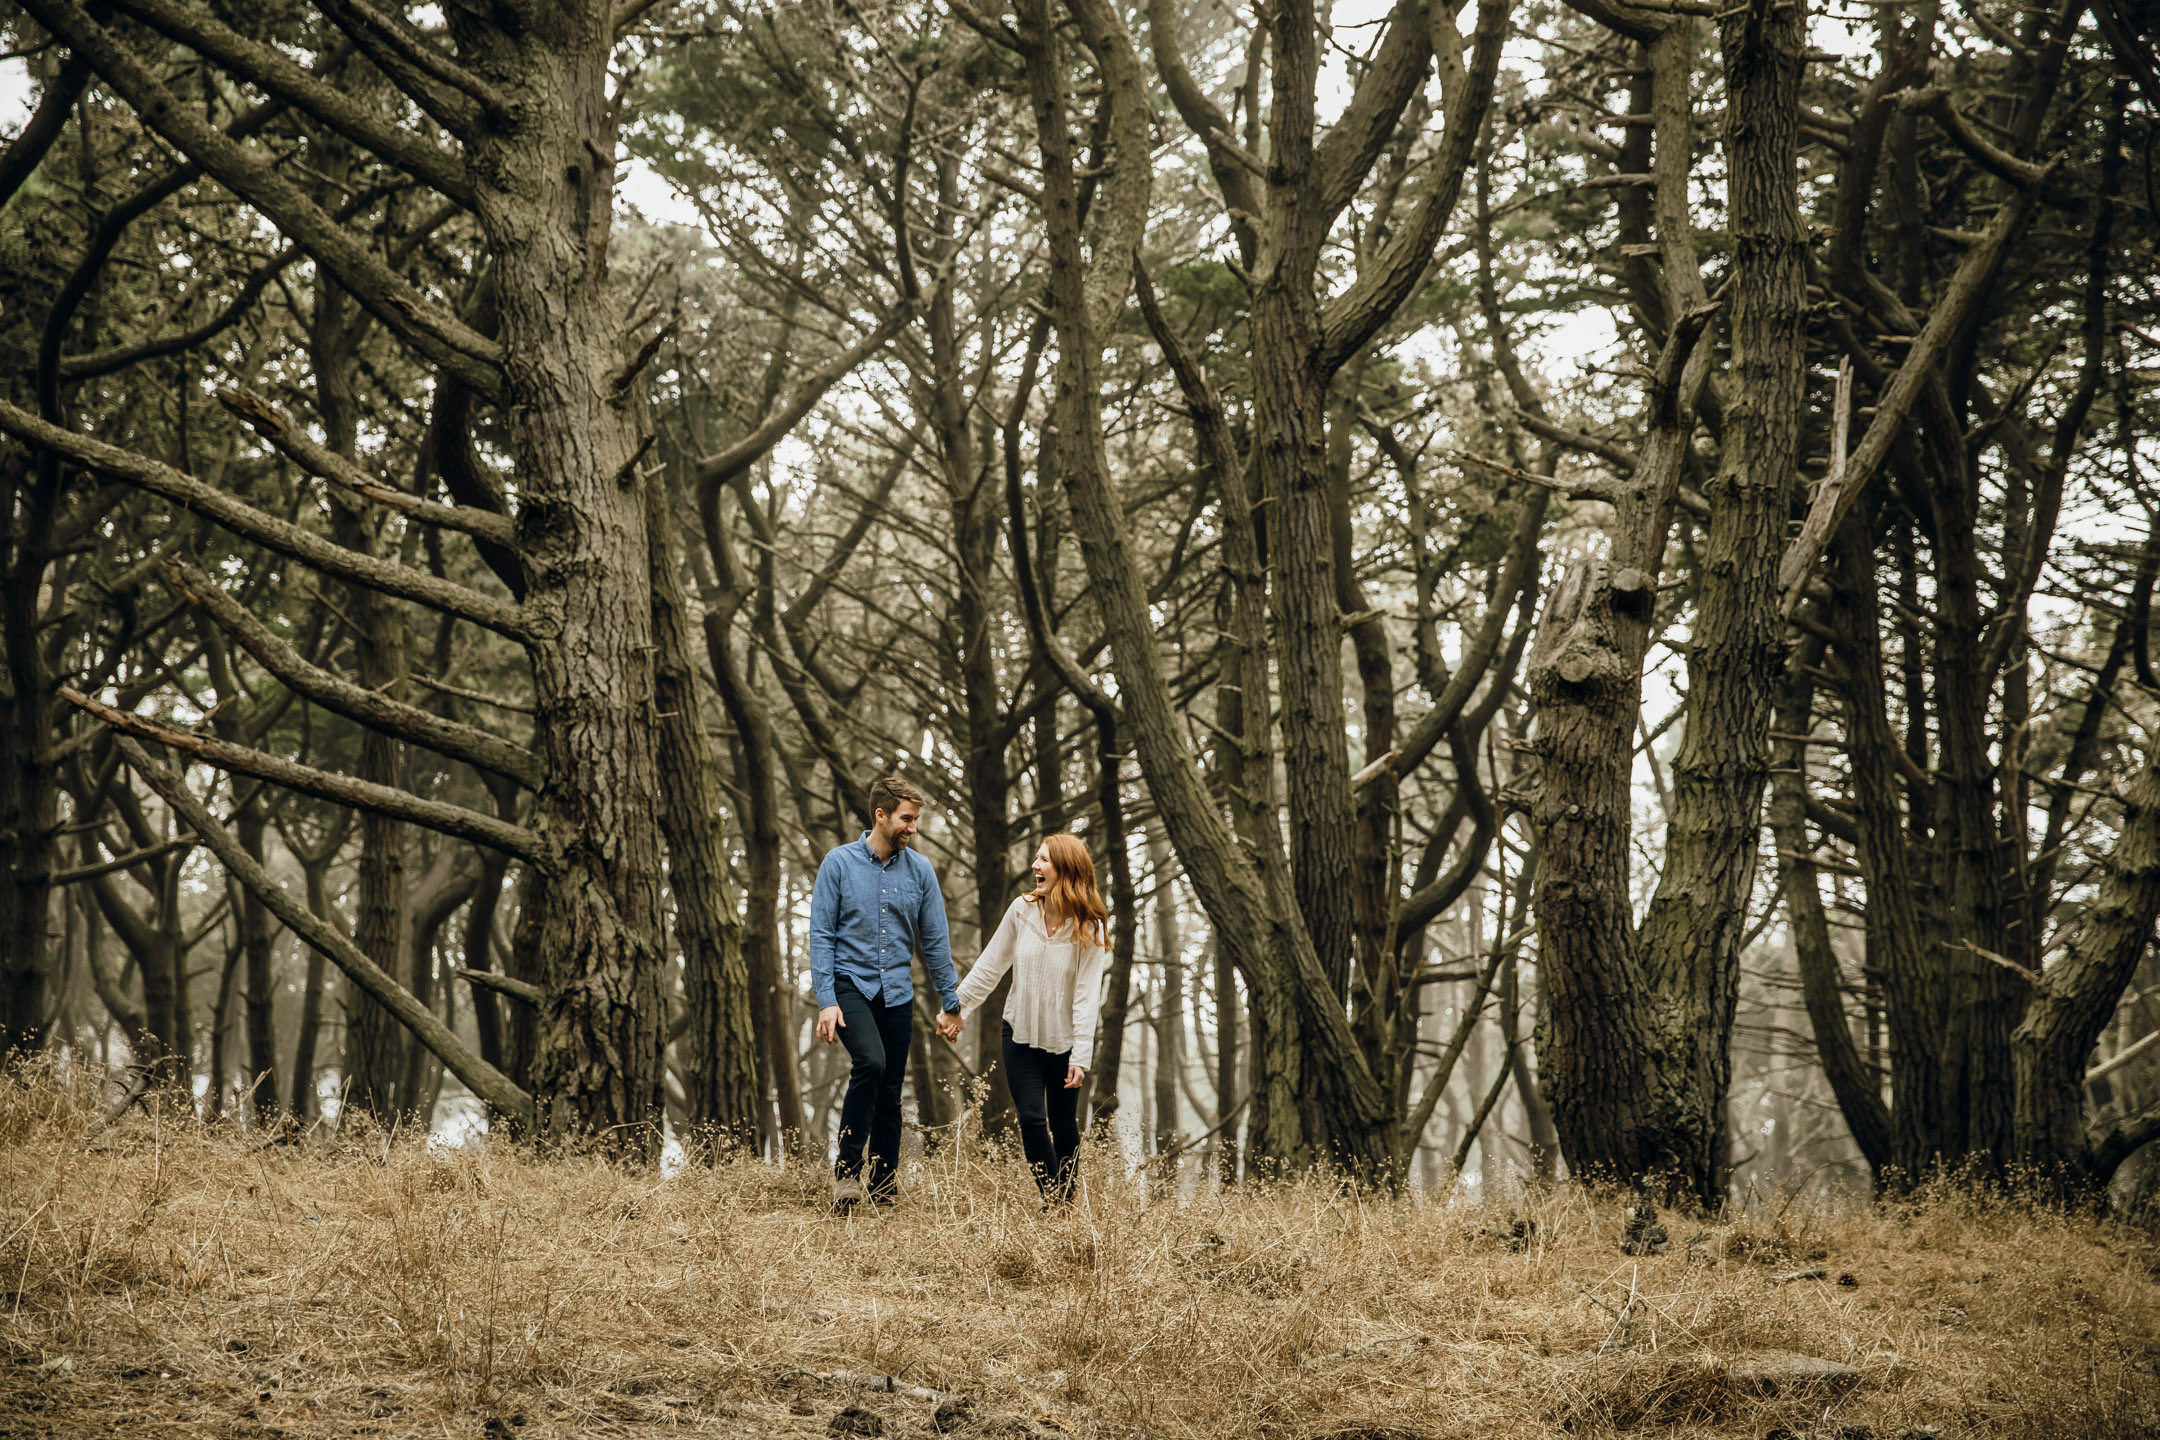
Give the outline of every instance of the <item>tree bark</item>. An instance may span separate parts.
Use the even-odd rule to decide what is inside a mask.
[[[1155,1019],[1154,1115],[1157,1152],[1174,1149],[1183,1141],[1177,1122],[1179,1079],[1184,1062],[1184,990],[1183,939],[1169,847],[1158,831],[1151,830],[1148,839],[1150,869],[1156,888],[1156,947],[1162,974]]]
[[[758,1079],[755,1007],[741,924],[728,874],[724,800],[705,724],[703,694],[692,659],[687,600],[675,557],[663,482],[657,474],[645,480],[652,594],[661,822],[667,843],[669,884],[675,903],[675,934],[683,955],[687,1027],[683,1049],[686,1108],[696,1154],[709,1160],[759,1145],[763,1099]]]
[[[350,464],[357,456],[359,417],[357,393],[358,347],[369,321],[334,283],[320,282],[307,326],[316,404],[327,450]],[[381,814],[360,813],[354,942],[373,964],[394,975],[405,969],[405,825]],[[396,1118],[403,1100],[398,1089],[406,1046],[404,1030],[383,1007],[350,980],[345,987],[344,1104],[348,1110],[387,1123]],[[346,589],[346,608],[355,620],[354,639],[360,685],[403,702],[408,665],[406,619],[397,603],[369,587],[354,585]],[[365,783],[400,788],[400,747],[394,736],[367,726],[360,731],[355,776]],[[344,547],[376,557],[380,515],[367,513],[356,501],[340,496],[332,505],[332,537]],[[342,147],[332,144],[331,156],[342,156]]]
[[[1680,317],[1661,355],[1652,383],[1650,435],[1640,467],[1616,495],[1610,559],[1577,561],[1551,597],[1527,666],[1543,780],[1530,814],[1542,842],[1544,875],[1537,902],[1544,997],[1537,1036],[1540,1075],[1565,1156],[1574,1175],[1629,1181],[1686,1168],[1659,1105],[1670,1094],[1659,1072],[1656,996],[1639,952],[1628,902],[1632,762],[1642,674],[1671,504],[1691,423],[1681,397],[1688,355],[1709,315],[1698,309]]]
[[[51,888],[58,836],[58,781],[47,753],[55,738],[51,668],[39,636],[39,597],[45,582],[60,470],[56,458],[41,457],[33,464],[19,450],[0,461],[0,612],[0,646],[5,650],[0,673],[0,853],[7,857],[5,874],[0,874],[0,1058],[41,1048],[45,1041],[51,1005],[46,947]]]
[[[1816,1055],[1849,1130],[1872,1171],[1881,1175],[1893,1161],[1889,1117],[1878,1078],[1861,1054],[1844,1009],[1843,979],[1822,898],[1807,825],[1809,747],[1805,740],[1788,738],[1778,741],[1768,818],[1779,858],[1779,886],[1793,940],[1804,1002],[1814,1036]],[[1781,736],[1798,737],[1812,734],[1814,683],[1808,672],[1820,668],[1827,646],[1819,636],[1803,641],[1786,677],[1772,726]]]
[[[1095,716],[1098,746],[1097,807],[1103,823],[1098,845],[1104,870],[1105,899],[1111,910],[1111,956],[1104,982],[1104,999],[1098,1029],[1088,1105],[1089,1123],[1098,1130],[1109,1126],[1120,1104],[1119,1091],[1131,998],[1132,972],[1137,950],[1137,927],[1123,807],[1118,725],[1107,716]]]
[[[515,24],[499,11],[446,11],[460,57],[519,117],[515,126],[478,125],[466,145],[467,166],[490,182],[475,188],[475,211],[492,253],[501,318],[502,415],[520,486],[517,537],[529,588],[523,604],[543,642],[530,645],[536,715],[535,747],[547,768],[532,820],[551,852],[537,930],[546,999],[539,1021],[532,1081],[544,1134],[593,1134],[615,1153],[652,1158],[660,1143],[666,1011],[661,944],[661,837],[651,801],[659,782],[646,500],[634,469],[641,442],[623,398],[620,322],[608,275],[617,122],[606,92],[614,38],[611,5],[599,0],[547,6],[515,6]]]
[[[1798,467],[1804,384],[1806,235],[1797,200],[1798,119],[1806,34],[1804,5],[1772,9],[1765,3],[1719,19],[1728,97],[1726,145],[1728,204],[1735,249],[1729,308],[1733,368],[1723,416],[1723,459],[1704,492],[1711,510],[1698,568],[1697,616],[1688,653],[1688,710],[1685,734],[1672,766],[1672,803],[1663,870],[1639,934],[1646,979],[1663,1001],[1660,1085],[1677,1182],[1707,1209],[1723,1202],[1727,1176],[1726,1094],[1731,1080],[1730,1039],[1739,981],[1740,945],[1753,885],[1769,749],[1768,721],[1783,637],[1776,584],[1792,476]]]
[[[2123,824],[2106,858],[2095,897],[2064,957],[2036,977],[2030,1003],[2012,1038],[2016,1155],[2040,1183],[2068,1193],[2092,1193],[2105,1187],[2132,1150],[2117,1137],[2090,1135],[2085,1118],[2085,1073],[2096,1043],[2149,950],[2160,913],[2160,752],[2148,753],[2123,802]]]
[[[294,1122],[304,1125],[319,1112],[316,1090],[316,1053],[321,1030],[326,979],[326,962],[320,951],[309,946],[299,1021],[297,1028],[288,1111]],[[302,857],[307,907],[327,924],[337,924],[327,893],[326,874],[331,857]]]
[[[1239,1099],[1239,1059],[1242,1003],[1237,990],[1235,968],[1221,948],[1211,942],[1210,950],[1214,960],[1214,990],[1217,1022],[1216,1043],[1217,1136],[1215,1142],[1215,1183],[1225,1188],[1236,1186],[1239,1176],[1239,1148],[1235,1114]]]
[[[477,886],[477,871],[466,862],[465,846],[443,844],[413,893],[406,936],[408,988],[421,1006],[433,1005],[437,969],[435,952],[442,930],[457,909],[471,899]],[[428,1074],[431,1059],[421,1045],[409,1043],[398,1085],[402,1113],[415,1118],[424,1131],[430,1128],[439,1084],[439,1068],[431,1084]],[[445,1006],[445,1024],[451,1027],[450,1012]]]

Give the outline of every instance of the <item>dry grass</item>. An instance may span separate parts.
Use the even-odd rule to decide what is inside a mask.
[[[1045,1218],[1018,1169],[941,1156],[919,1171],[898,1211],[837,1222],[823,1214],[823,1176],[747,1165],[666,1176],[498,1151],[441,1153],[376,1137],[268,1150],[199,1125],[136,1115],[98,1134],[88,1091],[0,1079],[0,1435],[406,1436],[825,1435],[846,1406],[871,1411],[889,1436],[933,1433],[933,1402],[818,1377],[864,1371],[980,1398],[954,1433],[1337,1438],[1639,1434],[1696,1436],[2152,1436],[2160,1431],[2160,1292],[2153,1244],[2121,1228],[1944,1198],[1920,1206],[1673,1226],[1673,1253],[1636,1260],[1619,1253],[1620,1209],[1566,1188],[1503,1210],[1342,1194],[1315,1183],[1177,1204],[1092,1162],[1084,1204]],[[1848,1395],[1749,1396],[1733,1373],[1772,1348],[1851,1363],[1861,1376]],[[1778,1274],[1815,1265],[1828,1277],[1773,1284]],[[1632,1287],[1634,1320],[1614,1334]]]

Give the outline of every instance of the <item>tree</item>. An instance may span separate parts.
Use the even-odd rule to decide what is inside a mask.
[[[177,0],[144,0],[123,12],[468,210],[482,244],[496,325],[493,339],[411,286],[358,234],[174,91],[131,37],[66,0],[41,0],[26,8],[162,138],[286,234],[317,268],[445,378],[498,406],[518,497],[514,515],[491,511],[478,495],[444,507],[368,477],[263,406],[235,396],[236,407],[288,460],[405,514],[487,542],[520,582],[511,602],[313,537],[177,472],[9,407],[0,425],[45,453],[172,498],[194,499],[241,536],[378,592],[429,606],[517,641],[532,668],[534,805],[523,826],[444,804],[401,804],[367,781],[348,781],[236,746],[196,742],[191,753],[220,768],[252,772],[511,852],[530,866],[542,979],[532,1110],[546,1134],[594,1133],[636,1154],[657,1145],[665,1003],[661,985],[661,834],[650,808],[635,799],[657,789],[648,536],[631,395],[639,365],[626,362],[620,299],[609,282],[615,123],[605,83],[617,22],[606,4],[504,7],[485,16],[458,10],[440,37],[361,7],[323,5],[323,21],[411,105],[415,128],[393,127],[278,51]],[[84,697],[91,714],[170,744],[177,735]],[[412,740],[423,725],[392,700],[367,723]],[[450,1037],[423,1032],[445,1063],[478,1074],[485,1065]],[[358,975],[340,946],[329,957]]]

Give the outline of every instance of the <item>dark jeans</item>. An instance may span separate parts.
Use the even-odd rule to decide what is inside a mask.
[[[873,1198],[893,1194],[902,1130],[902,1097],[912,1033],[913,1004],[890,1004],[862,995],[845,976],[835,978],[835,997],[845,1022],[838,1032],[853,1061],[841,1112],[836,1177],[862,1176],[867,1191]]]
[[[1075,1186],[1080,1135],[1077,1118],[1079,1090],[1064,1088],[1070,1061],[1070,1050],[1055,1054],[1015,1041],[1009,1021],[1003,1028],[1003,1057],[1020,1125],[1023,1149],[1045,1198],[1055,1202],[1070,1201]]]

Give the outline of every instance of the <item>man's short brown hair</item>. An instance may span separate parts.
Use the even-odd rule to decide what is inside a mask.
[[[926,802],[921,791],[907,780],[897,775],[886,775],[873,782],[869,792],[869,802],[873,815],[881,810],[888,814],[896,814],[898,806],[903,803],[913,803],[919,807]]]

